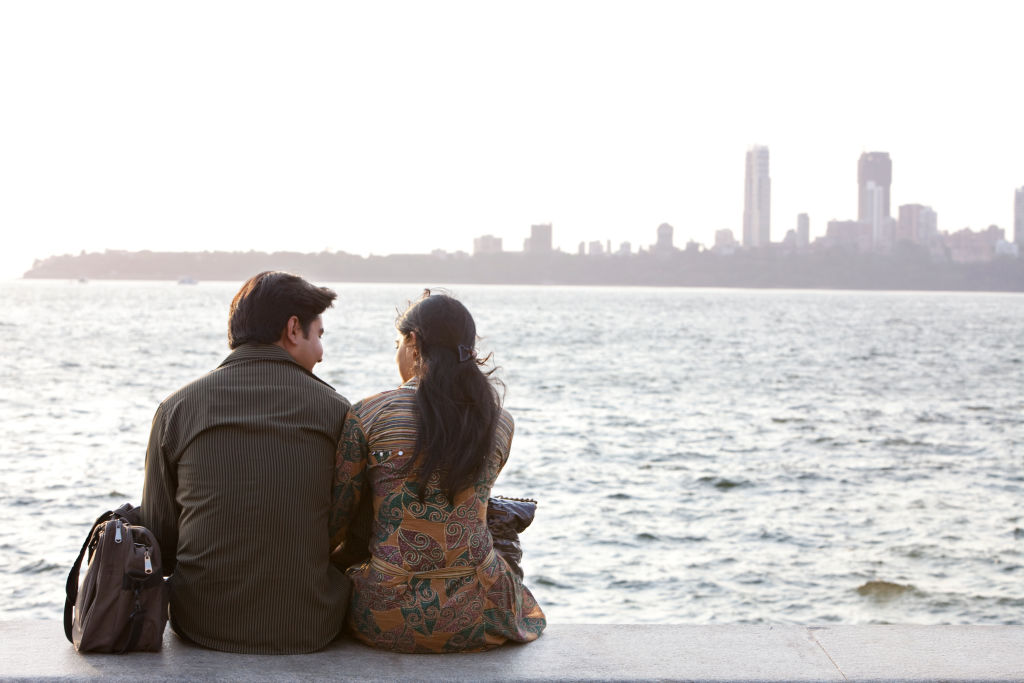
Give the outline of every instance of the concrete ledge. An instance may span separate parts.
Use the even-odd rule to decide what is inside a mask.
[[[436,681],[587,680],[828,681],[931,680],[966,681],[1024,680],[1024,627],[978,626],[837,626],[821,627],[749,625],[723,626],[649,625],[551,625],[537,642],[527,645],[509,645],[486,653],[455,655],[401,655],[376,650],[342,639],[317,654],[292,656],[259,656],[230,654],[201,649],[182,642],[167,629],[163,652],[123,655],[79,655],[65,639],[61,623],[54,621],[0,621],[0,680],[221,680],[244,681],[285,680]]]

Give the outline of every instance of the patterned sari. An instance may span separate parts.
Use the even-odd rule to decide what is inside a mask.
[[[503,410],[496,432],[496,446],[474,486],[460,492],[449,503],[432,477],[422,503],[416,493],[417,466],[413,454],[416,439],[415,378],[398,388],[365,399],[351,407],[338,449],[332,518],[336,522],[353,519],[367,480],[373,496],[373,522],[370,544],[371,559],[348,569],[353,585],[348,621],[349,630],[363,643],[400,652],[432,653],[485,650],[508,641],[527,642],[537,639],[547,624],[544,615],[531,593],[492,547],[492,539],[486,523],[487,505],[492,485],[508,457],[514,428],[511,416]],[[331,542],[336,547],[344,543],[347,529],[342,529]]]

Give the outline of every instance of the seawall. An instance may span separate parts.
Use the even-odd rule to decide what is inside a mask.
[[[527,645],[509,645],[485,653],[448,655],[401,655],[372,649],[341,639],[317,654],[290,656],[260,656],[231,654],[200,649],[181,641],[167,629],[163,652],[122,655],[79,655],[65,638],[58,621],[4,621],[0,623],[0,680],[81,680],[92,679],[146,681],[197,680],[268,681],[272,680],[447,681],[599,681],[624,680],[767,681],[1024,681],[1024,626],[985,626],[608,625],[552,624],[537,642]]]

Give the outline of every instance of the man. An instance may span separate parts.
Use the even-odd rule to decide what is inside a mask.
[[[142,508],[143,523],[154,533],[161,547],[164,575],[170,575],[171,625],[178,634],[205,647],[241,653],[285,654],[315,651],[329,643],[341,630],[350,587],[349,579],[329,562],[331,535],[338,530],[329,528],[335,453],[350,403],[311,372],[322,357],[322,312],[331,305],[337,294],[286,272],[263,272],[248,280],[231,301],[228,344],[233,351],[218,368],[176,391],[161,403],[154,418],[147,453]]]

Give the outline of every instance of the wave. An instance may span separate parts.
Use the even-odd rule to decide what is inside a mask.
[[[710,476],[699,477],[697,481],[704,484],[709,484],[720,490],[730,490],[734,488],[752,486],[750,482],[743,480],[733,480],[722,477]]]
[[[537,575],[530,578],[530,583],[553,588],[568,589],[574,588],[571,585],[562,583],[545,575]]]
[[[890,437],[881,441],[879,445],[883,447],[903,447],[926,448],[930,448],[934,446],[928,442],[917,440],[912,440],[901,437]]]
[[[925,412],[918,415],[915,419],[915,423],[930,424],[946,424],[955,423],[956,421],[953,417],[947,414],[939,412]]]
[[[21,574],[34,574],[58,571],[63,571],[68,568],[63,565],[49,563],[41,559],[25,565],[16,570],[14,573]]]

